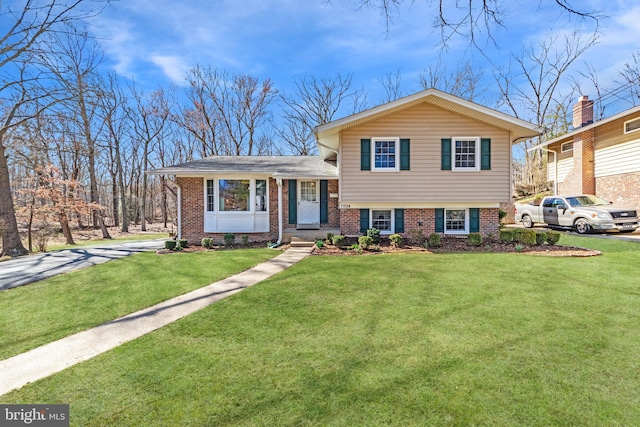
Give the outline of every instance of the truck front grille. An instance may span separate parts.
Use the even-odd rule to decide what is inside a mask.
[[[629,219],[636,218],[637,216],[637,211],[633,210],[631,211],[622,211],[612,212],[610,213],[614,219]]]

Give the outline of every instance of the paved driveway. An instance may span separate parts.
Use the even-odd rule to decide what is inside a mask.
[[[60,251],[31,255],[7,261],[0,262],[0,291],[20,286],[67,272],[91,266],[112,260],[122,258],[135,253],[154,250],[162,248],[166,239],[156,239],[144,241],[110,243],[93,246],[86,246]]]

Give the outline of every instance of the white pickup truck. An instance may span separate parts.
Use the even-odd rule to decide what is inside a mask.
[[[515,216],[516,222],[521,222],[525,228],[531,228],[536,223],[541,223],[553,227],[560,227],[574,230],[581,234],[587,233],[592,230],[599,231],[608,231],[617,230],[621,232],[634,232],[639,225],[636,208],[616,206],[594,195],[578,195],[574,196],[548,196],[533,204],[515,204],[516,212]]]

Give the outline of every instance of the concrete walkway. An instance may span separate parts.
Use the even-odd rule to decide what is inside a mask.
[[[314,247],[292,247],[280,255],[243,272],[188,293],[88,330],[42,346],[22,354],[0,361],[0,395],[51,375],[116,347],[151,332],[257,283],[291,266],[308,256]]]
[[[6,261],[0,262],[0,291],[13,288],[64,273],[128,256],[135,253],[154,250],[162,248],[166,239],[153,239],[153,240],[105,243],[93,246],[86,246],[65,250],[30,255]]]

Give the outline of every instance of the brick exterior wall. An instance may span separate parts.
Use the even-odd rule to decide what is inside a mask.
[[[577,135],[573,138],[573,166],[563,182],[558,183],[558,194],[595,194],[596,189],[595,178],[594,147],[594,130],[590,129]],[[588,96],[582,96],[573,107],[573,125],[575,129],[593,122],[593,100],[588,100]]]
[[[640,207],[640,172],[636,172],[595,178],[595,186],[596,194],[606,200],[618,205],[633,207]]]
[[[435,232],[435,209],[431,208],[423,209],[407,208],[404,212],[405,233],[400,233],[406,238],[410,237],[412,230],[422,230],[424,237]],[[346,236],[356,236],[361,235],[360,230],[360,209],[342,209],[340,219],[340,229],[342,234]],[[499,231],[499,208],[480,208],[480,233],[484,235],[495,234]]]
[[[176,181],[181,190],[181,226],[181,237],[187,239],[190,245],[200,245],[203,237],[213,238],[218,243],[222,241],[225,233],[204,233],[204,222],[205,201],[204,192],[204,179],[200,177],[193,178],[177,177]],[[269,232],[253,233],[236,233],[236,241],[240,241],[242,236],[247,235],[250,242],[276,241],[278,237],[278,190],[276,180],[271,177],[268,182],[269,198]],[[341,225],[338,207],[338,198],[328,198],[328,224],[321,224],[321,229],[337,228]],[[283,228],[292,227],[289,223],[288,192],[287,181],[283,180]],[[328,193],[338,193],[338,180],[328,180]]]

